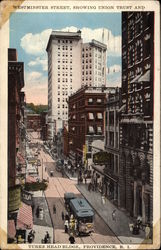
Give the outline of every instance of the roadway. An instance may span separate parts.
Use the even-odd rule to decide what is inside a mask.
[[[49,184],[47,190],[44,192],[45,194],[54,230],[54,239],[55,243],[62,244],[69,243],[69,235],[64,232],[64,222],[61,216],[62,210],[65,214],[64,200],[63,198],[65,192],[74,192],[77,196],[81,196],[81,194],[78,190],[76,186],[77,182],[66,177],[66,176],[62,177],[60,172],[57,172],[55,162],[50,155],[46,151],[45,153],[42,146],[39,156],[39,158],[42,164],[39,168],[39,175],[40,179],[44,178],[49,180]],[[108,226],[95,211],[94,222],[94,232],[89,236],[83,236],[75,238],[77,244],[119,244],[120,242]],[[33,132],[30,137],[32,142],[38,142],[42,144],[42,141]],[[56,207],[56,214],[53,213],[53,205],[57,206]],[[54,173],[52,178],[50,175],[50,171],[52,170]]]

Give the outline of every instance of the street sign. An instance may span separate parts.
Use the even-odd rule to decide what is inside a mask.
[[[19,209],[19,208],[21,204],[21,187],[19,186],[14,186],[16,187],[9,188],[9,193],[8,191],[9,196],[8,199],[9,197],[8,204],[8,208],[9,212],[15,211],[15,210]]]
[[[105,164],[110,161],[110,153],[102,151],[100,152],[98,152],[93,155],[93,162],[96,164]]]
[[[22,190],[22,195],[21,193],[22,197],[22,201],[27,204],[30,205],[32,205],[32,200],[33,194],[30,193],[24,190]]]

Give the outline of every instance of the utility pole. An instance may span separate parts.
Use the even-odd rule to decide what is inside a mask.
[[[43,157],[42,159],[42,182],[43,180]]]

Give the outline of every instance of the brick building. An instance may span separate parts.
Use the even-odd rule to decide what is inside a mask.
[[[134,217],[141,215],[144,223],[147,222],[152,222],[153,206],[153,89],[154,79],[153,75],[154,67],[154,12],[126,12],[122,14],[122,108],[122,112],[120,122],[120,171],[119,175],[120,195],[120,206],[126,209],[129,214]]]
[[[24,86],[24,66],[23,62],[18,62],[17,59],[17,53],[16,49],[8,49],[8,183],[9,187],[15,185],[16,183],[16,159],[17,153],[20,147],[20,144],[21,138],[20,138],[23,127],[20,125],[23,125],[23,119],[24,113],[23,109],[24,99],[24,92],[21,92],[21,90]]]
[[[43,111],[40,115],[41,130],[41,138],[43,141],[47,141],[48,131],[47,116],[47,111]]]
[[[83,156],[83,147],[86,152],[87,158],[91,156],[91,144],[94,140],[98,139],[103,140],[104,138],[104,107],[106,94],[102,88],[96,87],[89,87],[85,87],[80,89],[76,93],[69,97],[69,120],[68,124],[69,134],[69,156],[74,166],[80,161],[84,161]]]
[[[40,114],[27,114],[27,129],[29,130],[40,131],[41,129],[41,118]]]

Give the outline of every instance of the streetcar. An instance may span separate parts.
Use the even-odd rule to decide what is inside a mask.
[[[94,212],[92,208],[87,201],[83,198],[75,198],[70,200],[69,205],[70,214],[72,214],[73,215],[75,220],[77,220],[77,227],[75,228],[75,232],[77,236],[81,234],[85,234],[88,235],[92,232],[94,231],[94,222],[93,224],[94,216]]]
[[[64,196],[65,207],[68,209],[71,198],[72,199],[76,198],[75,194],[71,192],[67,192],[69,193],[65,193]]]

